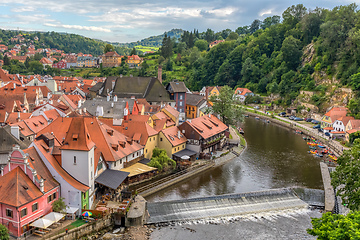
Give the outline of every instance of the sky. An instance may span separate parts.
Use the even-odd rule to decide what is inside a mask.
[[[306,8],[311,9],[318,7],[331,9],[336,6],[349,4],[354,2],[360,5],[360,0],[355,1],[341,0],[307,0],[300,2],[289,0],[183,0],[174,1],[170,0],[160,0],[154,1],[142,0],[49,0],[0,0],[0,29],[35,31],[50,31],[72,33],[92,38],[106,41],[123,43],[137,41],[152,36],[158,35],[175,28],[179,28],[190,31],[197,28],[201,33],[209,28],[216,32],[226,29],[236,30],[240,26],[250,25],[254,19],[262,20],[268,16],[279,15],[290,6],[302,3]]]

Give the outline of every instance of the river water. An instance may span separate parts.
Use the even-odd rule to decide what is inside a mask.
[[[319,189],[323,189],[319,163],[320,159],[306,152],[309,150],[308,146],[301,135],[295,134],[292,130],[279,126],[249,117],[241,124],[245,132],[245,136],[248,146],[246,150],[238,157],[221,166],[203,173],[190,179],[186,180],[146,198],[146,200],[150,202],[174,200],[188,198],[201,197],[233,193],[238,193],[254,191],[272,188],[290,187],[294,186]]]

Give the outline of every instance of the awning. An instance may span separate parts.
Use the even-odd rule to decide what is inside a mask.
[[[57,222],[62,219],[65,215],[66,214],[63,214],[55,212],[52,212],[48,214],[43,217],[42,219],[46,219],[54,222]]]
[[[65,210],[67,214],[72,214],[76,213],[79,209],[80,208],[76,208],[67,206],[66,210]]]
[[[54,223],[55,222],[48,219],[45,219],[41,218],[37,220],[30,224],[30,226],[36,227],[40,228],[45,229]]]
[[[120,171],[116,170],[106,169],[105,171],[98,176],[95,180],[95,182],[110,188],[116,190],[120,185],[126,178],[129,174],[129,172],[124,170],[125,171]]]
[[[175,156],[179,158],[181,158],[183,156],[190,156],[190,157],[197,154],[197,153],[188,149],[183,149],[185,150],[182,150],[173,154]]]
[[[145,165],[149,163],[151,160],[146,158],[144,158],[138,162],[144,164],[145,164]]]
[[[157,170],[157,168],[151,167],[141,163],[137,163],[129,167],[121,169],[123,170],[120,170],[126,172],[131,173],[127,176],[130,177],[144,173],[152,171]]]

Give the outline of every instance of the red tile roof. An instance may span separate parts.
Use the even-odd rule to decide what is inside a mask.
[[[44,111],[44,113],[48,119],[53,121],[59,117],[61,116],[58,112],[57,110],[53,109],[52,110]]]
[[[30,118],[31,114],[31,113],[14,112],[12,112],[12,114],[11,112],[6,120],[7,125],[8,124],[12,124],[26,119]],[[20,115],[20,118],[17,117]]]
[[[72,118],[72,120],[69,128],[66,135],[64,143],[61,147],[60,149],[63,150],[75,150],[88,151],[92,149],[95,145],[95,144],[91,139],[89,132],[85,123],[84,118],[80,117],[78,118]]]
[[[28,176],[24,172],[20,167],[16,167],[16,168],[4,175],[0,177],[0,203],[16,207],[19,207],[32,201],[42,196],[43,194],[39,189]]]
[[[360,119],[350,119],[349,121],[352,129],[359,129],[360,127]]]
[[[246,88],[238,88],[235,90],[235,94],[238,95],[245,95],[247,93],[251,93],[253,92]]]
[[[341,117],[337,120],[342,122],[345,127],[349,121],[355,119],[353,117],[349,116],[345,116]]]
[[[167,111],[173,116],[177,119],[178,118],[180,113],[174,108],[169,105],[166,105],[163,109]]]
[[[175,126],[168,128],[161,131],[167,139],[172,145],[173,147],[184,143],[188,140],[187,139],[176,126]]]
[[[120,55],[118,53],[114,52],[108,52],[103,55],[109,57],[112,56],[120,57]]]
[[[347,109],[344,107],[334,107],[324,115],[330,117],[332,123],[333,123],[340,118],[346,116],[347,112]]]
[[[37,140],[33,142],[35,143],[36,149],[40,151],[51,165],[63,179],[75,188],[83,192],[85,192],[90,189],[89,188],[89,187],[85,185],[78,181],[74,178],[66,171],[61,167],[59,163],[51,153],[51,150],[43,140]]]
[[[205,115],[201,117],[195,118],[190,121],[185,122],[182,124],[189,124],[202,138],[206,139],[211,137],[228,129],[229,128],[216,117],[210,114],[211,115]]]

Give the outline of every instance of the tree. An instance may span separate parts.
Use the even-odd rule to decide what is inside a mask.
[[[130,53],[130,57],[132,55],[136,55],[136,53],[137,55],[136,50],[134,46]]]
[[[10,65],[10,59],[6,54],[3,59],[3,63],[4,61],[3,65],[8,66]]]
[[[167,36],[166,32],[165,35],[163,39],[161,48],[160,49],[161,57],[162,55],[165,59],[170,57],[172,55],[173,47],[173,43],[170,37],[171,36]]]
[[[213,105],[210,111],[213,113],[218,114],[223,123],[229,125],[237,123],[238,121],[242,121],[243,115],[243,110],[241,106],[237,104],[238,102],[234,96],[234,92],[233,91],[229,86],[225,85],[220,90],[219,96],[213,95],[210,97],[210,101],[214,104]]]
[[[0,224],[0,239],[3,240],[9,240],[10,238],[8,231],[8,230],[4,225]]]
[[[284,39],[281,49],[281,50],[283,57],[283,59],[289,69],[296,70],[300,63],[302,54],[301,48],[301,44],[300,40],[296,39],[292,36],[290,36]]]
[[[338,214],[333,214],[329,212],[324,214],[321,218],[313,218],[311,221],[313,228],[311,229],[307,229],[307,232],[313,236],[317,236],[319,240],[332,240],[330,239],[342,240],[359,239],[360,233],[360,212],[351,212],[345,216]]]
[[[42,64],[40,62],[36,61],[32,61],[30,62],[29,63],[29,71],[30,71],[36,74],[40,74],[42,73],[44,69]]]
[[[60,198],[58,199],[52,203],[52,207],[54,212],[60,212],[58,213],[64,212],[64,211],[66,208],[67,207],[64,201],[64,198]]]
[[[349,209],[359,211],[360,209],[360,180],[359,176],[360,168],[360,163],[359,159],[360,155],[360,139],[355,139],[353,146],[350,150],[345,150],[342,155],[338,158],[337,163],[339,164],[336,168],[334,172],[331,173],[331,182],[333,186],[337,189],[337,195],[340,196],[344,204],[346,204]]]
[[[157,168],[160,172],[168,168],[168,167],[172,167],[174,170],[176,166],[176,162],[173,159],[169,158],[166,152],[166,150],[157,148],[154,148],[153,150],[153,154],[151,160],[148,165],[152,167],[153,167]]]
[[[255,19],[250,26],[249,30],[251,34],[257,31],[260,27],[260,25],[261,21],[257,19]]]
[[[106,44],[104,48],[104,53],[110,52],[114,52],[115,51],[113,45],[109,44]]]
[[[235,40],[240,36],[235,32],[231,32],[226,39],[228,41]]]
[[[198,51],[203,51],[208,49],[208,42],[205,40],[202,39],[198,40],[195,42],[195,46],[200,50]]]

